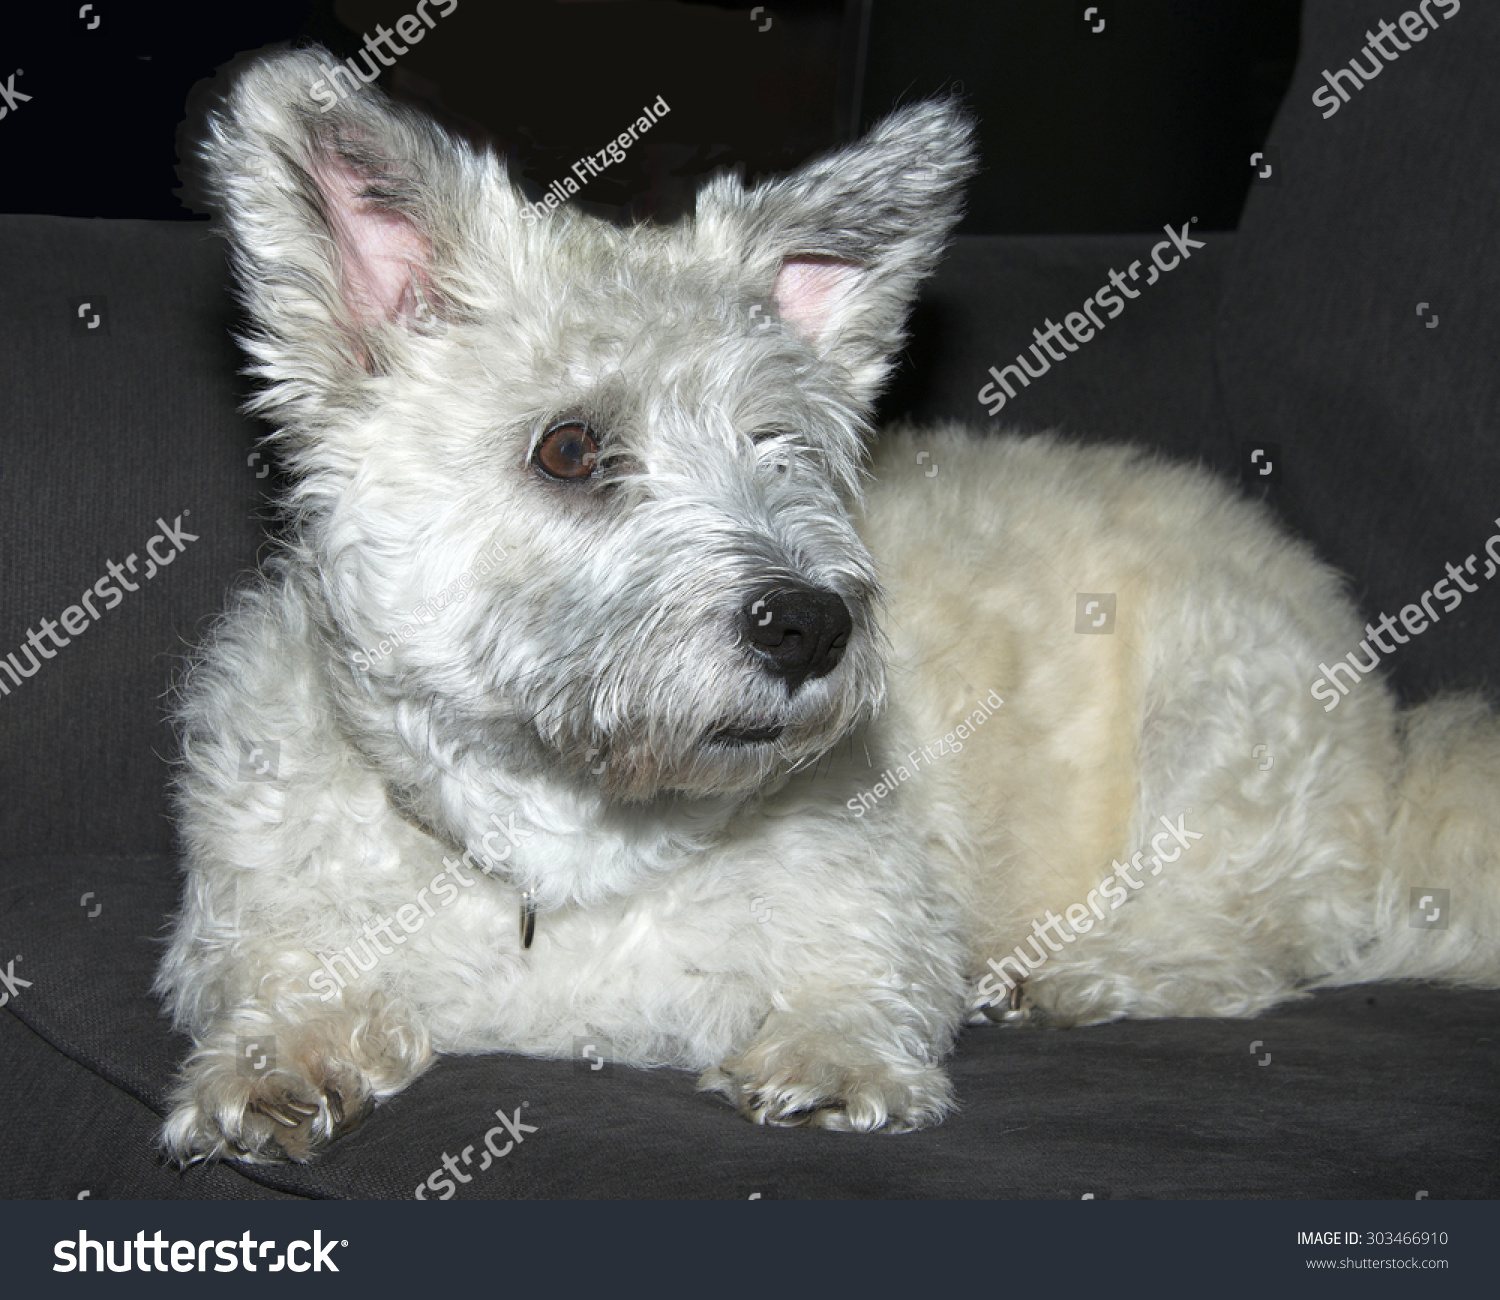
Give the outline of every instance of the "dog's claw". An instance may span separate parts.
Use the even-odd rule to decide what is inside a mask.
[[[256,1109],[284,1127],[295,1128],[301,1123],[301,1119],[290,1117],[277,1107],[267,1102],[263,1101],[257,1104]]]
[[[309,1117],[318,1114],[319,1107],[315,1104],[300,1103],[295,1101],[288,1100],[281,1103],[281,1107],[304,1117]]]

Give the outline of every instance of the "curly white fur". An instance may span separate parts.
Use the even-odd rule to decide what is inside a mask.
[[[182,685],[179,805],[189,881],[158,987],[194,1042],[164,1135],[173,1157],[305,1158],[448,1051],[569,1055],[578,1036],[605,1035],[621,1062],[694,1068],[756,1121],[895,1131],[937,1121],[954,1103],[941,1063],[991,968],[1045,913],[1075,904],[1164,817],[1185,817],[1202,841],[1089,933],[1072,937],[1025,981],[1023,1011],[1067,1024],[1130,1016],[1249,1015],[1320,983],[1409,976],[1497,982],[1496,723],[1481,704],[1448,701],[1402,719],[1373,679],[1326,714],[1307,693],[1313,666],[1359,640],[1358,620],[1335,575],[1212,477],[1128,450],[946,431],[870,438],[867,420],[918,285],[941,253],[972,166],[968,122],[945,102],[906,108],[860,143],[757,188],[716,180],[681,228],[620,230],[571,211],[526,223],[501,167],[369,90],[324,114],[307,97],[317,56],[287,51],[240,77],[204,146],[255,331],[245,342],[292,481],[289,541],[234,602]],[[854,625],[838,667],[791,692],[745,651],[737,620],[750,594],[783,581],[839,594]],[[586,483],[550,481],[534,467],[537,441],[560,419],[587,422],[601,449]],[[874,801],[858,796],[996,695],[1004,703]],[[1410,927],[1405,890],[1418,882],[1451,889],[1449,929]],[[1111,634],[1075,631],[1077,593],[1115,594]],[[723,728],[781,728],[775,741],[725,744]],[[520,940],[523,897],[538,909],[534,944]],[[276,767],[246,770],[257,745]]]

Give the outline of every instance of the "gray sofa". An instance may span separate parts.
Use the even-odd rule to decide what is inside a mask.
[[[11,1197],[409,1197],[434,1169],[523,1102],[534,1133],[506,1159],[456,1189],[459,1197],[1285,1197],[1494,1197],[1500,1190],[1500,994],[1393,985],[1324,992],[1252,1021],[1133,1022],[1066,1032],[965,1031],[951,1065],[963,1110],[939,1129],[892,1139],[750,1127],[683,1075],[504,1057],[448,1059],[310,1167],[167,1169],[153,1145],[165,1093],[183,1050],[147,990],[179,884],[165,794],[173,745],[161,698],[186,652],[260,549],[276,477],[245,418],[222,250],[201,225],[0,216],[1,658],[83,593],[169,526],[181,540],[171,559],[19,682],[0,672],[0,1063],[9,1119],[0,1129],[0,1195]],[[1500,514],[1500,245],[1490,224],[1500,212],[1500,105],[1486,80],[1500,55],[1500,10],[1468,3],[1325,119],[1312,94],[1364,47],[1367,20],[1336,0],[1308,0],[1301,62],[1238,232],[1214,235],[1098,337],[1015,398],[993,424],[1141,443],[1239,475],[1346,573],[1369,616],[1395,611],[1484,544]],[[963,238],[921,300],[910,353],[884,404],[888,416],[990,422],[975,398],[987,374],[1163,236]],[[1484,588],[1386,662],[1403,697],[1493,685],[1500,667],[1500,595]]]

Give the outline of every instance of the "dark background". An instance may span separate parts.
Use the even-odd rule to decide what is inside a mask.
[[[534,199],[578,157],[596,151],[662,95],[672,112],[582,195],[599,215],[672,218],[689,209],[699,178],[720,167],[741,167],[750,175],[778,171],[847,138],[901,102],[957,89],[979,115],[985,169],[972,188],[965,233],[1145,232],[1192,211],[1203,229],[1235,228],[1250,180],[1249,156],[1264,139],[1290,77],[1297,48],[1299,0],[1095,0],[1106,29],[1094,34],[1075,0],[809,0],[760,8],[662,0],[461,0],[424,38],[382,75],[381,84],[507,152]],[[9,7],[0,54],[0,80],[19,67],[16,89],[34,97],[0,120],[0,211],[115,218],[194,219],[176,195],[179,129],[195,88],[238,54],[281,40],[317,40],[344,57],[361,48],[361,35],[415,11],[415,0],[277,0],[221,5],[102,0],[90,6],[60,2]]]

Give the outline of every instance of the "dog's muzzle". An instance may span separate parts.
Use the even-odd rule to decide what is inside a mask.
[[[745,645],[762,670],[785,681],[789,696],[794,694],[805,681],[827,675],[838,665],[848,644],[854,621],[846,604],[837,593],[811,586],[780,584],[757,592],[744,601],[739,620]]]

